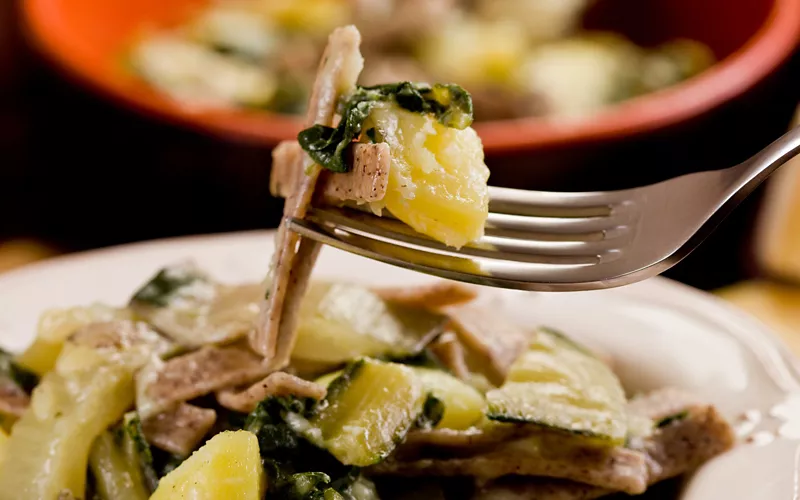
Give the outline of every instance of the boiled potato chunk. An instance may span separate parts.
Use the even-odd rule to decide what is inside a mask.
[[[528,44],[524,27],[515,20],[504,19],[488,22],[471,19],[467,19],[445,24],[430,37],[421,52],[421,59],[426,69],[440,80],[456,82],[469,88],[478,86],[507,85],[512,82],[515,70],[522,62],[528,49]]]
[[[564,118],[581,118],[597,112],[610,104],[637,95],[639,91],[640,55],[638,47],[623,39],[613,35],[569,38],[541,46],[530,52],[524,63],[519,66],[517,74],[518,83],[532,94],[540,96],[545,102],[551,116]],[[593,82],[588,87],[585,82]]]
[[[266,486],[266,482],[259,451],[258,441],[255,435],[246,430],[221,432],[211,439],[174,470],[162,478],[150,500],[261,500]]]
[[[348,23],[349,13],[349,7],[347,3],[340,0],[262,0],[254,4],[255,9],[266,17],[272,20],[281,27],[289,31],[299,31],[311,35],[324,36],[337,27]]]
[[[383,200],[372,204],[373,210],[388,209],[393,215],[419,232],[448,245],[458,248],[483,236],[485,222],[488,216],[488,183],[489,171],[485,164],[481,140],[473,129],[469,127],[462,130],[446,127],[430,115],[409,112],[391,104],[383,103],[375,106],[363,129],[376,128],[376,141],[388,143],[392,158],[387,191]]]

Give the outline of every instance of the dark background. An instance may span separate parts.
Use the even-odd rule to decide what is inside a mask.
[[[276,227],[282,202],[271,198],[268,191],[269,150],[256,146],[230,143],[163,124],[123,109],[90,93],[37,56],[27,44],[15,12],[15,1],[0,0],[0,241],[18,237],[32,237],[67,252],[161,237]],[[771,96],[771,107],[741,102],[735,112],[721,111],[696,126],[691,144],[675,135],[676,144],[669,145],[670,136],[662,137],[657,159],[648,158],[648,143],[614,158],[614,166],[600,165],[581,180],[580,187],[623,187],[697,168],[686,165],[687,158],[701,158],[700,169],[725,167],[745,159],[785,131],[800,96],[800,51],[759,92]],[[748,240],[760,193],[752,197],[699,250],[667,274],[671,277],[708,290],[754,274],[750,264]],[[545,185],[532,187],[559,188],[559,181],[551,179]]]

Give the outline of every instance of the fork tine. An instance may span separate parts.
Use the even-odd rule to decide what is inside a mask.
[[[589,233],[599,233],[608,232],[607,237],[618,234],[621,228],[627,227],[632,222],[633,214],[627,211],[620,211],[604,216],[564,217],[550,217],[515,215],[490,212],[487,221],[487,235],[491,229],[491,234],[504,237],[526,239],[535,239],[537,233],[549,235],[547,239],[552,239],[554,235],[564,236],[564,239],[584,239],[581,235]]]
[[[418,233],[400,221],[382,218],[364,213],[346,213],[333,209],[313,209],[306,215],[307,219],[319,225],[330,225],[347,232],[356,233],[369,238],[397,242],[440,254],[446,255],[508,260],[517,262],[562,264],[595,262],[599,256],[619,248],[620,241],[598,239],[585,241],[533,240],[502,238],[489,235],[479,241],[458,249],[453,248]]]
[[[506,240],[513,239],[523,241],[529,245],[532,251],[538,246],[552,250],[562,247],[566,249],[575,247],[574,243],[595,242],[617,239],[630,234],[628,217],[566,218],[542,218],[490,213],[485,230],[485,239],[493,245],[503,245]],[[339,223],[350,224],[349,220],[363,223],[362,230],[367,230],[374,225],[380,225],[407,236],[425,237],[388,213],[378,217],[368,212],[356,209],[342,209],[327,207],[311,209],[321,218],[329,218],[331,223]],[[622,242],[603,244],[595,250],[600,252],[608,246],[620,246]],[[571,244],[559,245],[538,242],[560,242],[571,242]]]
[[[559,209],[552,207],[528,207],[537,215],[527,215],[518,213],[496,212],[491,211],[494,205],[490,204],[490,210],[486,224],[486,234],[497,237],[549,241],[561,240],[570,241],[582,241],[606,239],[616,237],[624,232],[634,221],[636,213],[628,204],[621,204],[611,207],[566,207]],[[356,204],[345,204],[353,217],[369,213]],[[384,220],[396,219],[392,214],[386,212],[380,217]]]
[[[623,191],[611,192],[562,193],[539,191],[530,191],[489,186],[490,202],[490,211],[497,213],[551,217],[582,217],[607,216],[611,214],[614,208],[626,199]]]
[[[443,255],[390,243],[316,224],[309,220],[292,218],[287,221],[288,228],[300,235],[351,253],[400,267],[444,278],[457,280],[477,284],[523,290],[535,290],[544,291],[591,288],[591,283],[582,283],[575,279],[580,272],[588,267],[594,267],[595,263],[578,263],[557,265],[544,263],[517,263],[490,259],[468,258],[461,256]]]

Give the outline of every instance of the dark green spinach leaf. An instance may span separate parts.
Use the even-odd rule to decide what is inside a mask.
[[[357,86],[356,90],[342,101],[340,112],[342,118],[337,127],[315,125],[298,133],[298,142],[314,161],[323,167],[334,172],[346,172],[351,169],[346,157],[348,146],[361,135],[363,124],[375,105],[382,102],[393,102],[409,112],[432,114],[445,126],[458,129],[463,129],[471,125],[473,118],[473,106],[470,94],[460,86],[452,84],[437,84],[432,86],[422,83],[401,82],[367,87]],[[375,142],[375,134],[371,133],[370,139]]]
[[[440,422],[444,415],[445,409],[445,403],[431,394],[429,394],[424,404],[422,412],[415,423],[416,428],[428,430],[433,429]]]
[[[181,289],[197,281],[209,281],[209,278],[201,271],[192,264],[177,264],[179,265],[169,266],[162,269],[133,295],[131,302],[144,304],[159,307],[166,307]]]
[[[287,419],[294,416],[308,419],[315,413],[317,404],[315,400],[290,397],[271,397],[261,402],[253,412],[248,415],[243,428],[257,436],[265,470],[269,478],[269,498],[279,500],[350,500],[352,496],[350,492],[353,485],[361,476],[358,468],[343,465],[325,450],[318,448],[294,431]]]

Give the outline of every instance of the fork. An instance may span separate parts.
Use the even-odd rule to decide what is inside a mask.
[[[777,169],[800,152],[800,126],[790,131],[745,162],[730,168],[689,174],[639,188],[604,192],[549,192],[490,187],[489,213],[483,238],[457,250],[416,232],[408,226],[390,217],[380,217],[352,208],[312,208],[303,219],[291,218],[286,221],[289,229],[303,236],[358,255],[427,274],[470,283],[504,288],[537,291],[571,291],[604,289],[630,284],[660,274],[676,264],[701,244],[736,206]]]

